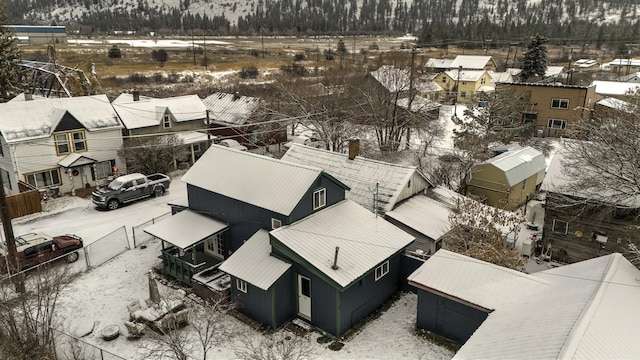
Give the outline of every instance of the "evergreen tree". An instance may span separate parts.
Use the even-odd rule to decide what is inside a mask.
[[[547,49],[545,45],[547,41],[546,37],[537,34],[532,36],[527,44],[527,50],[524,56],[521,75],[521,81],[525,82],[533,76],[544,76],[547,69]]]
[[[20,67],[21,55],[16,43],[14,35],[12,31],[4,26],[6,23],[6,17],[4,5],[0,1],[0,102],[6,101],[23,91],[21,84],[21,71]]]

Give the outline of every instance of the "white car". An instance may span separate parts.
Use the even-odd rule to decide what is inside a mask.
[[[237,141],[232,139],[224,139],[219,142],[220,145],[234,149],[242,151],[244,151],[248,150],[248,148]]]

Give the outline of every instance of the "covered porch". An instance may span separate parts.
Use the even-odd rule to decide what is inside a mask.
[[[186,285],[192,286],[192,276],[206,269],[217,266],[224,260],[224,242],[225,232],[228,228],[228,224],[198,213],[190,209],[186,209],[163,221],[146,228],[144,232],[162,240],[161,256],[165,273]]]

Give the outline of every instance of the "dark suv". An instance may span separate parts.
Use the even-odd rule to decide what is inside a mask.
[[[65,260],[69,263],[77,261],[79,257],[78,250],[83,247],[83,241],[78,235],[69,234],[52,237],[48,235],[40,233],[28,233],[15,238],[18,256],[19,266],[21,270],[35,266],[46,262],[50,260],[64,257]],[[6,269],[7,263],[6,258],[8,251],[5,243],[0,246],[0,269]]]

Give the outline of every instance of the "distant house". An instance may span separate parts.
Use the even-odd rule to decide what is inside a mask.
[[[176,134],[189,149],[189,159],[175,159],[179,161],[194,162],[204,153],[208,146],[206,118],[206,109],[201,100],[195,95],[190,95],[167,98],[155,98],[140,96],[137,91],[130,94],[122,93],[113,102],[113,107],[124,125],[123,134],[126,145],[127,139],[142,136]]]
[[[18,182],[27,183],[34,188],[55,193],[68,193],[75,194],[75,190],[98,185],[112,175],[112,166],[118,166],[122,172],[126,171],[125,165],[116,153],[122,145],[121,124],[106,95],[85,96],[69,98],[40,98],[33,101],[28,94],[10,102],[0,105],[0,169],[8,195],[19,193]]]
[[[491,78],[491,82],[494,84],[501,82],[512,82],[514,81],[514,77],[513,73],[508,71],[504,72],[498,72],[490,71],[488,72]]]
[[[543,137],[559,137],[563,136],[569,123],[581,117],[588,117],[597,99],[596,86],[580,86],[549,84],[527,83],[498,83],[495,88],[505,88],[513,90],[517,93],[530,93],[529,103],[522,116],[522,121],[536,124],[536,136]]]
[[[636,72],[640,71],[640,59],[622,58],[618,58],[620,59],[615,59],[610,62],[603,64],[605,68],[609,69],[613,74],[620,76],[629,75]]]
[[[637,220],[640,215],[640,196],[630,197],[618,204],[612,203],[603,203],[595,200],[588,194],[583,193],[576,189],[566,187],[571,184],[571,180],[563,171],[563,154],[559,152],[553,156],[544,181],[540,189],[547,193],[545,206],[544,241],[545,247],[550,249],[551,258],[563,262],[576,262],[616,252],[627,253],[629,242],[640,246],[640,241],[637,236]]]
[[[623,99],[631,95],[636,94],[640,91],[640,84],[632,82],[603,81],[593,81],[591,85],[595,87],[595,92],[598,96],[598,100],[607,97],[612,97],[616,98]]]
[[[65,26],[45,26],[23,25],[5,25],[5,27],[12,31],[19,43],[24,44],[67,44],[67,34]]]
[[[298,164],[320,168],[334,176],[349,187],[350,191],[346,193],[346,198],[354,201],[370,211],[383,214],[391,210],[400,202],[432,186],[426,177],[415,166],[406,166],[364,158],[358,155],[359,151],[359,140],[350,140],[349,154],[344,154],[301,145],[295,144],[283,155],[282,160]]]
[[[425,67],[429,72],[434,73],[441,73],[441,72],[449,70],[451,68],[451,64],[453,61],[453,59],[435,58],[430,58],[425,65]]]
[[[176,207],[180,211],[169,219],[148,227],[145,231],[163,240],[162,259],[166,273],[188,285],[210,287],[208,275],[217,269],[229,275],[232,298],[241,305],[238,310],[265,326],[277,328],[290,319],[298,317],[334,336],[340,336],[381,304],[403,284],[404,268],[401,264],[404,249],[413,241],[413,237],[345,197],[347,186],[321,169],[213,145],[181,179],[187,183],[188,208]]]
[[[509,209],[514,208],[529,200],[538,189],[544,178],[546,165],[543,153],[529,147],[508,151],[489,159],[477,165],[472,169],[471,174],[467,180],[467,194],[481,198],[489,205],[496,207]]]
[[[479,92],[490,92],[495,90],[491,77],[487,71],[483,70],[450,70],[440,74],[437,78],[437,81],[440,85],[450,97],[455,98],[457,102],[462,102],[466,101],[477,94]]]
[[[618,253],[530,274],[525,274],[443,250],[439,251],[408,277],[409,282],[418,292],[417,326],[456,341],[462,345],[455,355],[455,359],[592,359],[607,358],[616,359],[635,358],[640,351],[640,343],[633,341],[633,334],[640,332],[640,314],[633,310],[640,307],[640,289],[637,285],[640,271]]]
[[[257,98],[225,93],[215,93],[208,96],[202,101],[208,112],[209,116],[209,125],[211,133],[215,135],[218,139],[231,139],[236,141],[250,149],[267,145],[277,144],[286,141],[286,131],[264,131],[252,124],[252,120],[256,115],[262,105],[262,101]]]

